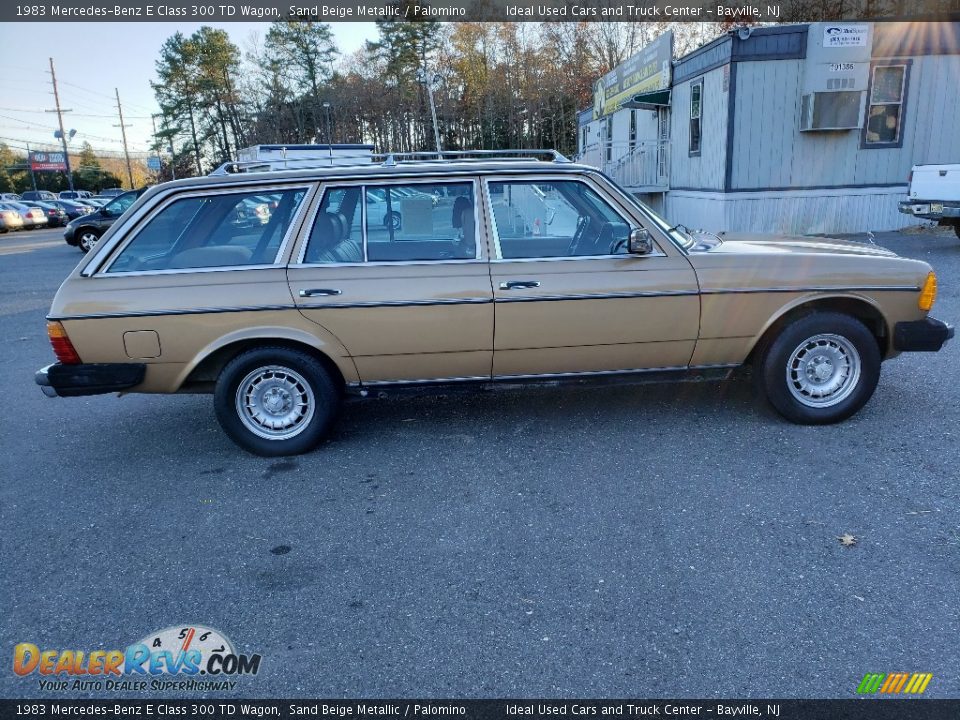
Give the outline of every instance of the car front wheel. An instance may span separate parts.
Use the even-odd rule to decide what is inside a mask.
[[[218,378],[214,396],[215,409],[219,422],[229,437],[242,448],[260,456],[283,456],[300,454],[313,449],[326,434],[334,421],[340,402],[339,392],[329,373],[317,359],[306,353],[285,348],[269,347],[255,349],[242,353],[227,364]]]
[[[95,246],[99,239],[99,235],[94,230],[88,229],[82,229],[77,236],[77,244],[82,253],[88,253]]]
[[[873,394],[879,379],[881,356],[876,339],[861,321],[847,315],[831,312],[816,312],[789,323],[774,339],[762,354],[758,380],[767,398],[777,411],[792,422],[803,424],[829,424],[847,419],[863,407]]]

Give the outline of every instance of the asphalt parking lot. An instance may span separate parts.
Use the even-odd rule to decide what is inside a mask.
[[[169,625],[197,623],[219,629],[243,652],[263,655],[260,674],[239,679],[233,697],[851,697],[865,672],[933,672],[927,697],[960,697],[960,488],[958,482],[960,343],[953,341],[939,354],[909,354],[884,365],[879,389],[860,415],[836,427],[791,426],[754,398],[748,381],[595,389],[542,389],[468,396],[373,401],[347,406],[333,438],[312,454],[290,459],[261,459],[241,452],[221,432],[207,396],[46,399],[32,381],[33,371],[52,361],[43,318],[58,284],[81,257],[52,230],[0,236],[0,385],[2,392],[0,475],[0,650],[5,656],[0,697],[57,697],[9,671],[13,646],[24,641],[59,650],[121,648]],[[878,243],[933,264],[941,291],[933,315],[960,322],[960,241],[952,234],[878,235]],[[859,542],[846,548],[836,538],[848,532]],[[69,694],[117,697],[107,691]]]

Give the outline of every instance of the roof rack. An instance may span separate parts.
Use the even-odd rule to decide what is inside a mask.
[[[533,161],[544,158],[556,163],[572,163],[570,159],[553,149],[510,149],[506,150],[426,151],[395,153],[377,153],[352,156],[346,155],[339,155],[334,158],[323,157],[277,160],[235,161],[225,162],[209,174],[213,176],[221,176],[230,174],[302,169],[319,169],[337,167],[354,167],[378,165],[382,167],[395,167],[399,165],[456,162],[487,161],[500,158],[505,159]],[[359,162],[353,163],[341,161],[354,159]]]

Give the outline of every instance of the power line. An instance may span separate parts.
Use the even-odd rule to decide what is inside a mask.
[[[0,107],[0,110],[11,112],[24,113],[44,113],[47,111],[39,109],[13,108],[7,107]],[[75,116],[80,117],[103,118],[108,118],[112,119],[115,116],[107,114],[98,114],[74,113]],[[146,115],[140,116],[127,114],[126,117],[130,119],[150,119],[152,115]]]

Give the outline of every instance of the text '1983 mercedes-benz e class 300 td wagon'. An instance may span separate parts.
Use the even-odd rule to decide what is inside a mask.
[[[474,384],[479,387],[542,381],[678,376],[752,364],[760,387],[780,414],[797,423],[831,423],[850,417],[868,401],[878,381],[881,361],[904,351],[937,351],[953,334],[953,327],[927,316],[936,295],[936,277],[928,265],[868,244],[816,238],[692,234],[671,226],[596,170],[548,152],[546,161],[524,156],[446,153],[439,160],[388,158],[362,165],[283,170],[225,172],[158,185],[137,199],[61,286],[48,316],[48,330],[58,362],[38,372],[37,381],[50,397],[115,392],[213,392],[216,415],[229,436],[247,450],[264,455],[296,454],[312,449],[330,428],[344,394],[379,395],[384,389]]]

